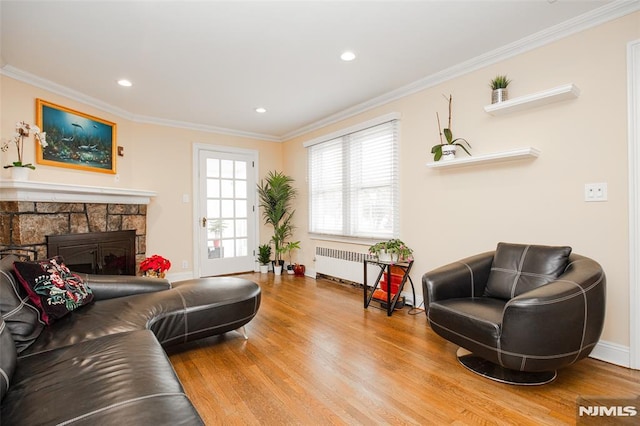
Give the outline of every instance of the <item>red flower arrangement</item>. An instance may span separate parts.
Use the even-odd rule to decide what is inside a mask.
[[[145,276],[149,276],[164,277],[165,271],[169,270],[171,266],[171,262],[161,256],[157,255],[150,256],[140,263],[140,270]]]

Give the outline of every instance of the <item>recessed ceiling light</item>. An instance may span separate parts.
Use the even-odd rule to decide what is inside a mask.
[[[342,53],[340,57],[343,61],[351,61],[355,59],[356,57],[355,53],[351,51],[346,51]]]
[[[121,86],[126,87],[130,87],[132,86],[132,82],[126,79],[121,79],[116,82]]]
[[[262,107],[257,107],[259,108],[255,108],[255,110],[256,112],[262,114],[267,112],[266,108]]]

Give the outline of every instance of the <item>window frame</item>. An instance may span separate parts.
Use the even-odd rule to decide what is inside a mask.
[[[395,137],[393,141],[396,160],[392,169],[395,182],[391,182],[395,208],[393,212],[392,234],[363,236],[353,235],[344,235],[351,231],[347,222],[350,212],[343,216],[344,223],[340,234],[312,232],[313,207],[312,180],[312,163],[311,152],[307,151],[307,175],[309,196],[308,203],[308,232],[311,239],[361,244],[368,244],[385,239],[398,238],[400,233],[400,198],[399,194],[400,188],[400,168],[399,164],[400,138],[400,121],[401,115],[397,113],[390,113],[323,136],[303,143],[304,148],[310,148],[315,145],[333,141],[337,139],[343,139],[342,144],[348,143],[348,140],[352,134],[377,126],[395,121]],[[344,201],[348,196],[346,188],[343,188],[342,197]],[[343,207],[343,213],[350,208]],[[343,152],[349,150],[343,148]]]

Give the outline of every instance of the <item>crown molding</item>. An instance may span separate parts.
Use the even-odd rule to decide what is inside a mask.
[[[104,111],[129,120],[133,120],[133,115],[127,111],[109,104],[98,99],[87,95],[83,93],[51,81],[9,65],[5,65],[0,70],[0,74],[45,90],[94,107]]]
[[[164,119],[139,115],[134,115],[132,120],[139,123],[143,123],[159,125],[176,128],[181,128],[198,131],[246,138],[257,139],[265,141],[280,142],[284,141],[281,137],[272,135],[237,130],[207,125],[181,121]]]
[[[413,94],[458,77],[562,39],[574,34],[635,12],[640,10],[640,0],[617,0],[604,6],[554,26],[461,63],[364,102],[351,107],[291,132],[282,136],[282,140],[288,140],[319,129]]]
[[[137,115],[77,91],[18,69],[7,64],[0,68],[0,74],[26,83],[85,104],[134,122],[152,124],[247,138],[277,142],[282,142],[319,129],[429,88],[458,77],[556,41],[571,35],[640,10],[640,0],[616,0],[611,3],[550,28],[461,63],[359,104],[353,106],[281,136],[256,133],[206,125]]]
[[[119,108],[70,88],[40,77],[9,65],[5,65],[0,70],[0,74],[11,78],[71,99],[134,122],[158,125],[206,132],[248,138],[271,141],[281,142],[282,138],[278,136],[248,132],[225,128],[193,123],[158,118],[134,114],[126,110]]]

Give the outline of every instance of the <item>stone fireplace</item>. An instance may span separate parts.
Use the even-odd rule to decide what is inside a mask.
[[[32,258],[41,259],[47,257],[47,236],[56,235],[135,230],[136,271],[140,262],[145,258],[146,248],[146,223],[147,205],[155,193],[147,191],[55,184],[26,181],[5,181],[0,184],[0,252],[10,251],[27,254]]]

